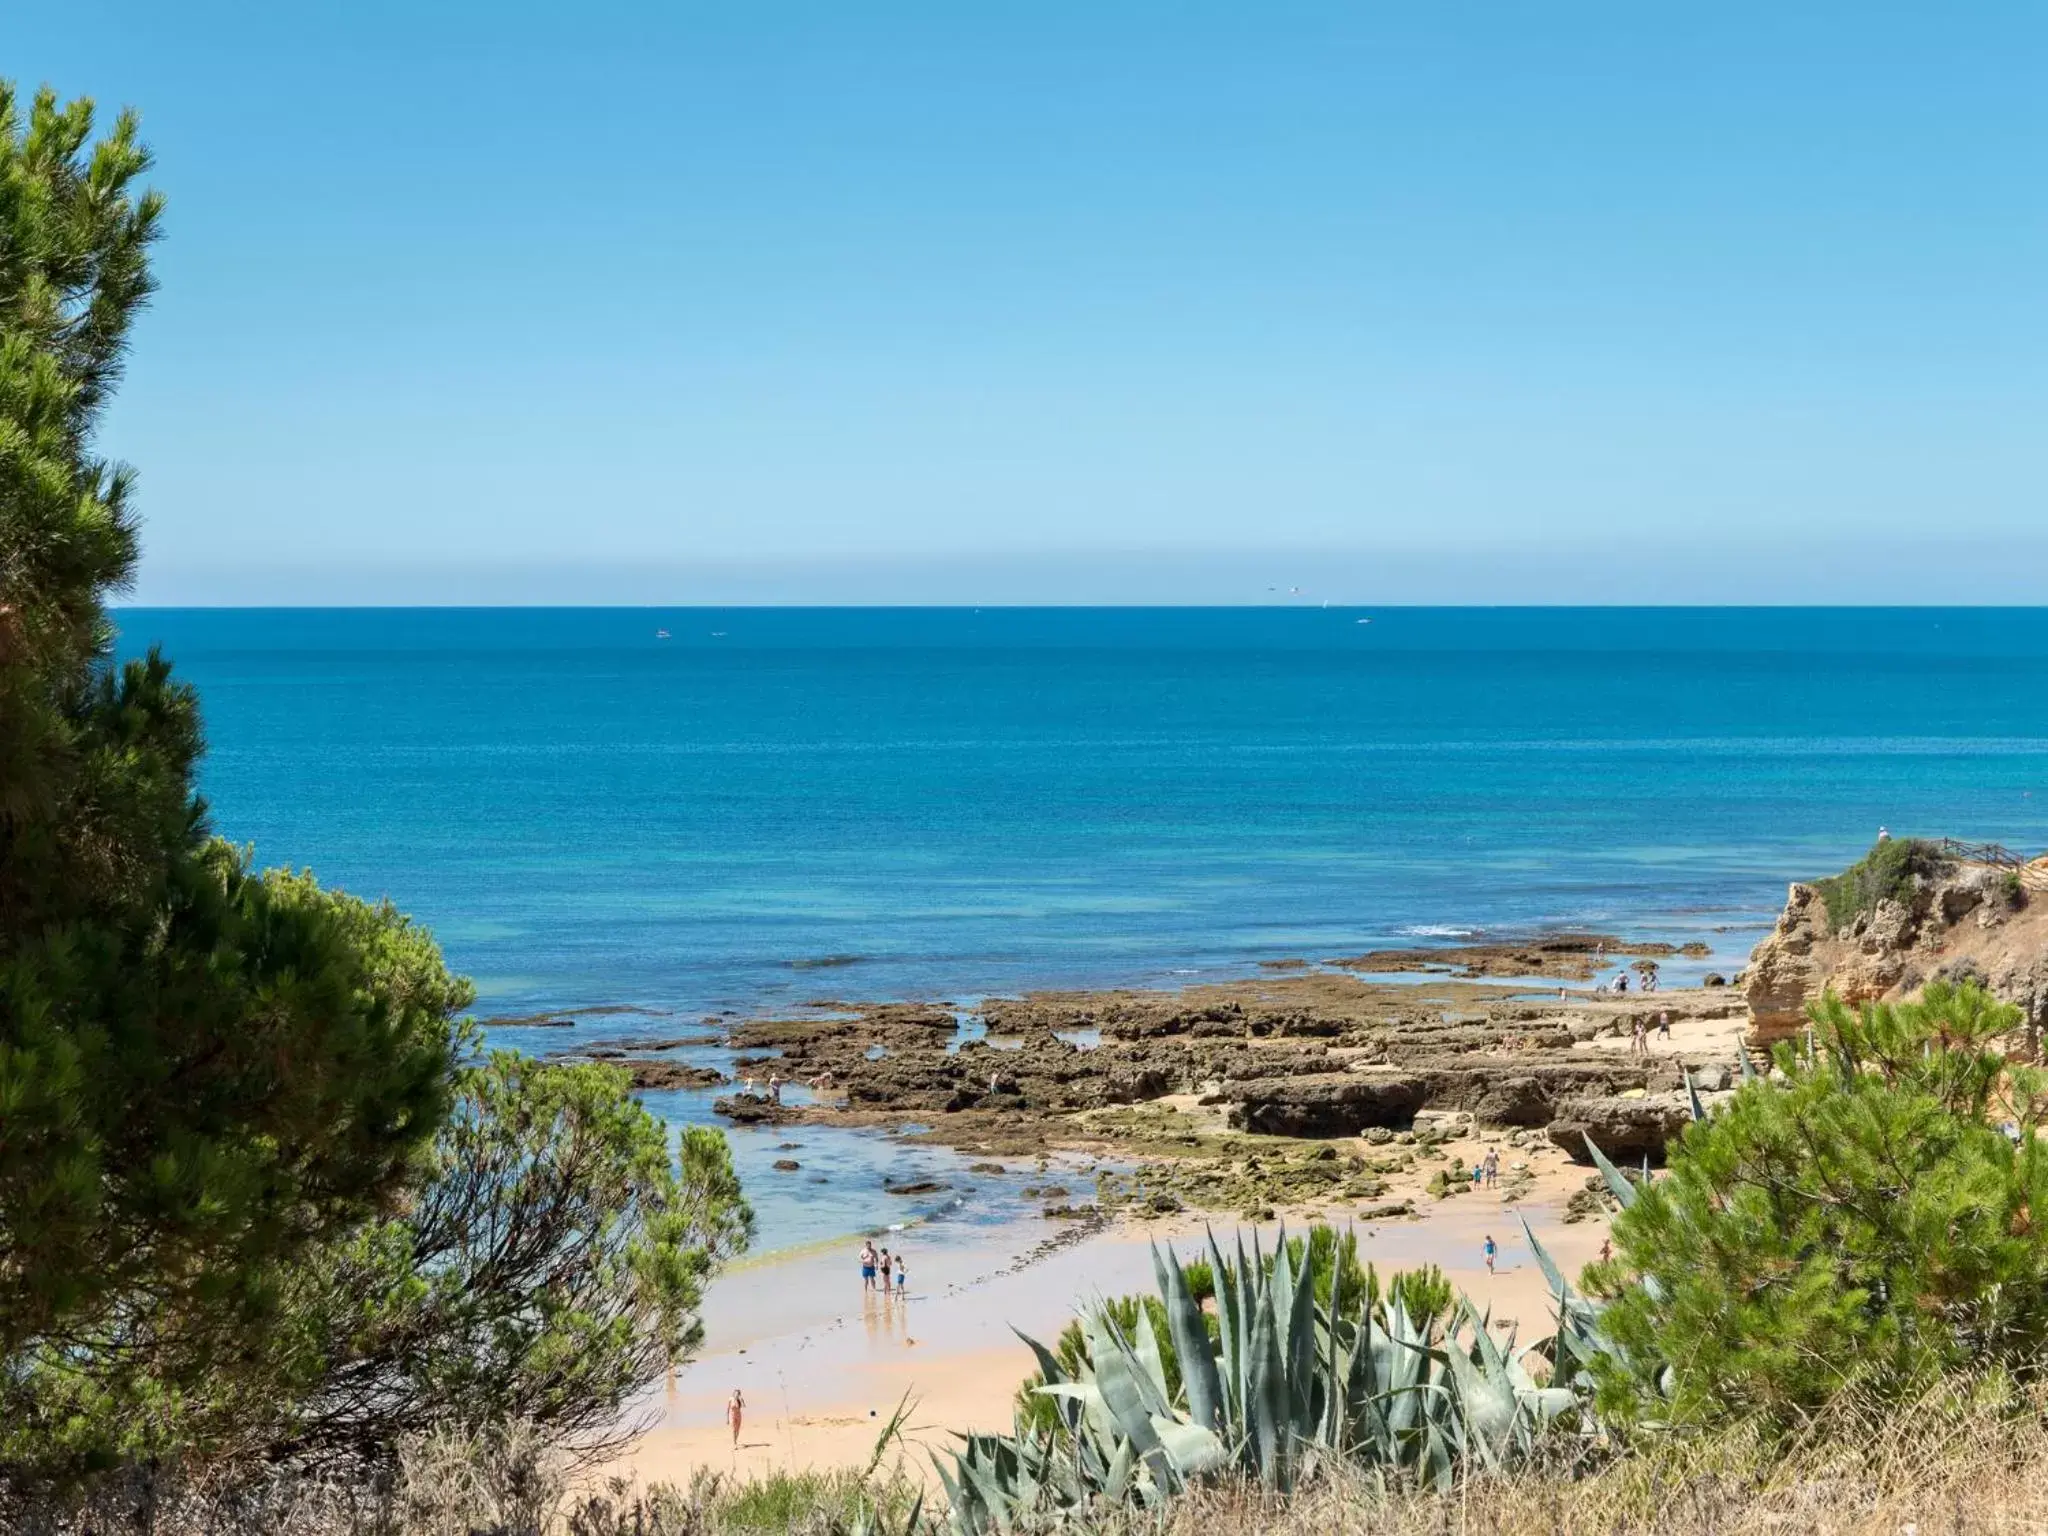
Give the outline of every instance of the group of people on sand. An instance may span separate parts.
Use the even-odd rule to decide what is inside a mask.
[[[886,1294],[892,1292],[892,1277],[894,1292],[901,1293],[907,1290],[907,1257],[900,1252],[894,1255],[886,1248],[877,1249],[873,1239],[865,1240],[861,1250],[860,1261],[864,1291],[879,1291]]]
[[[1631,1025],[1630,1055],[1632,1059],[1648,1059],[1651,1054],[1649,1040],[1649,1028],[1642,1016],[1636,1016]],[[1657,1024],[1658,1038],[1668,1042],[1671,1038],[1669,1010],[1660,1012]]]
[[[1500,1169],[1500,1156],[1497,1148],[1489,1147],[1482,1158],[1474,1164],[1471,1173],[1473,1188],[1494,1188],[1498,1186]]]

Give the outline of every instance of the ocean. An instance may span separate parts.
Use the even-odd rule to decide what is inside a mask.
[[[481,1016],[616,1006],[650,1012],[584,1017],[575,1039],[646,1032],[648,1020],[767,1012],[825,999],[974,999],[1041,986],[1170,984],[1438,938],[1566,925],[1711,944],[1710,966],[1732,971],[1774,917],[1788,880],[1833,871],[1890,830],[2048,847],[2048,610],[1282,609],[777,609],[121,610],[122,654],[160,644],[202,695],[210,745],[201,780],[220,833],[363,896],[387,896],[437,933],[453,966],[475,978]],[[794,1242],[831,1234],[799,1193],[775,1198],[777,1236]],[[561,1049],[569,1032],[509,1029],[499,1038],[530,1049]],[[911,1154],[848,1150],[863,1176]],[[703,1098],[683,1095],[665,1112],[701,1119]]]

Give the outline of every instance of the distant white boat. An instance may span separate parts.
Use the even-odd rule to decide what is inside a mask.
[[[665,629],[658,629],[655,633],[655,638],[664,640],[670,638],[670,632]]]
[[[714,631],[709,634],[714,638],[722,638],[726,636],[727,632],[723,631]]]
[[[1355,621],[1360,625],[1368,625],[1372,623],[1371,618],[1361,618]]]

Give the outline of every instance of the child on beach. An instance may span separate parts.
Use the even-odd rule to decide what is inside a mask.
[[[743,1393],[735,1388],[726,1407],[726,1419],[730,1429],[732,1438],[732,1447],[736,1450],[740,1440],[744,1407]]]
[[[899,1251],[894,1258],[894,1263],[896,1279],[896,1290],[900,1295],[907,1287],[907,1258]]]
[[[1494,1274],[1497,1251],[1494,1239],[1489,1234],[1485,1236],[1483,1247],[1484,1262],[1489,1275]]]

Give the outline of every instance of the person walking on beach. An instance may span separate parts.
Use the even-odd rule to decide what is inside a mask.
[[[884,1247],[879,1254],[879,1290],[886,1295],[891,1290],[892,1262],[890,1251]]]
[[[1632,1059],[1647,1059],[1649,1053],[1647,1033],[1643,1020],[1639,1017],[1632,1022],[1630,1054]]]
[[[874,1243],[870,1240],[864,1242],[861,1252],[861,1272],[864,1291],[873,1291],[875,1287],[878,1257]]]
[[[1488,1148],[1484,1159],[1485,1183],[1488,1188],[1497,1187],[1499,1174],[1500,1162],[1498,1148]]]
[[[1489,1275],[1494,1275],[1497,1249],[1494,1239],[1489,1233],[1484,1239],[1483,1250],[1484,1262]]]
[[[1671,1039],[1669,1010],[1660,1011],[1658,1028],[1659,1038],[1667,1042]]]
[[[732,1447],[736,1451],[740,1441],[745,1403],[740,1389],[734,1389],[726,1407],[726,1419],[731,1433]]]

